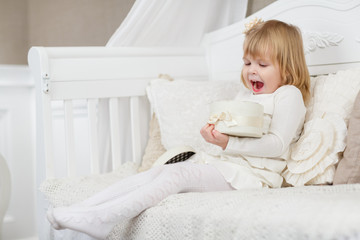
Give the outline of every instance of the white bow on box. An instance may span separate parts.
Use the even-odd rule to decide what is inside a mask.
[[[221,112],[220,114],[214,113],[216,114],[211,115],[208,121],[208,123],[213,124],[215,124],[219,121],[223,121],[227,127],[237,126],[236,125],[238,124],[237,121],[234,120],[231,114],[227,111],[228,112]]]
[[[240,101],[219,101],[211,104],[210,109],[211,114],[208,123],[215,125],[215,129],[221,132],[229,135],[245,137],[261,137],[263,132],[263,117],[264,109],[262,105],[254,102]]]

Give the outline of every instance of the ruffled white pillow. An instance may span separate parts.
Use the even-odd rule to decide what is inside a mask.
[[[307,107],[307,110],[304,130],[299,141],[292,146],[292,152],[291,157],[287,162],[287,169],[283,174],[286,181],[295,186],[332,183],[334,177],[336,165],[340,160],[345,147],[346,128],[355,100],[356,96],[360,89],[360,68],[353,68],[355,69],[342,70],[335,73],[311,78],[311,98]]]
[[[283,174],[286,181],[294,186],[301,186],[309,184],[317,184],[330,183],[333,181],[335,166],[339,159],[338,153],[345,151],[345,139],[347,130],[345,122],[339,114],[328,114],[321,118],[315,118],[305,123],[303,132],[298,142],[292,145],[290,159],[287,160],[287,169]]]

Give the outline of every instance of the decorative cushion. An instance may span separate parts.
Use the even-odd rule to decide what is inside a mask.
[[[291,154],[290,159],[287,160],[287,169],[283,174],[283,176],[287,182],[294,186],[302,186],[306,184],[319,184],[330,183],[333,181],[335,165],[338,161],[338,154],[344,150],[345,146],[345,138],[347,129],[344,120],[336,114],[329,114],[321,118],[315,118],[305,123],[303,132],[299,140],[291,146]]]
[[[304,130],[298,142],[291,147],[292,153],[287,165],[287,169],[283,174],[286,181],[295,186],[332,183],[334,178],[336,164],[339,162],[342,153],[345,147],[346,127],[350,117],[350,114],[353,108],[356,96],[360,89],[360,68],[343,70],[333,74],[315,77],[311,78],[311,98],[307,108]]]
[[[335,172],[334,184],[341,184],[360,183],[360,91],[357,96],[351,116],[349,122],[348,133],[346,141],[347,146],[344,152],[344,157],[339,163]]]
[[[216,154],[222,149],[206,142],[200,134],[200,130],[206,123],[210,115],[210,111],[209,107],[211,102],[222,100],[229,100],[234,98],[239,91],[243,88],[240,82],[226,81],[198,81],[176,80],[171,82],[165,81],[153,81],[147,90],[148,97],[154,112],[158,119],[161,135],[161,142],[165,149],[169,150],[176,147],[185,145],[190,146],[197,151],[205,151],[209,153]]]

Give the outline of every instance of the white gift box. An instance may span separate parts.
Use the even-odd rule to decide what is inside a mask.
[[[222,133],[234,136],[249,137],[261,137],[263,132],[263,121],[264,109],[263,105],[254,102],[244,101],[219,101],[211,103],[210,108],[210,117],[208,123],[215,125],[215,129]]]

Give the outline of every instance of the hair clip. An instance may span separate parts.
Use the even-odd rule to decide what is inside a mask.
[[[264,22],[261,18],[257,18],[257,17],[255,18],[251,21],[245,24],[245,31],[244,29],[243,33],[246,34],[257,25]]]

